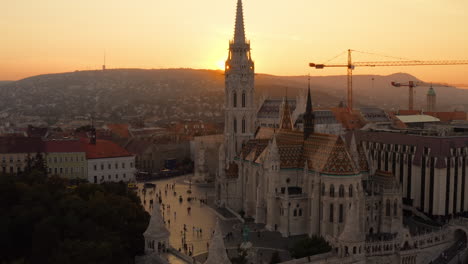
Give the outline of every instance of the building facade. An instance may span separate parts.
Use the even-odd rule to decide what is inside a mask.
[[[28,162],[36,157],[36,155],[44,155],[44,144],[40,137],[33,137],[29,138],[25,137],[0,137],[0,157],[1,171],[2,173],[15,174],[23,172],[26,168],[28,166]]]
[[[468,195],[466,191],[468,186],[466,177],[468,152],[468,136],[425,136],[414,134],[391,132],[377,132],[360,131],[356,133],[359,142],[367,152],[370,164],[374,169],[392,172],[403,189],[403,196],[407,204],[413,206],[430,215],[443,218],[468,212]]]
[[[136,172],[135,165],[135,156],[115,143],[105,140],[96,140],[94,144],[91,142],[85,144],[87,163],[87,169],[88,181],[92,183],[117,182],[121,181],[126,182],[134,181]]]
[[[49,175],[54,175],[69,179],[80,179],[87,180],[87,162],[85,149],[81,141],[76,140],[56,140],[52,141],[44,141],[46,163]]]

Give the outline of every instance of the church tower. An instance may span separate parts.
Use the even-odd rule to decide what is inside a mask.
[[[250,52],[250,42],[246,40],[243,17],[243,11],[242,0],[238,0],[235,25],[234,39],[229,42],[229,52],[228,57],[225,63],[225,130],[224,130],[226,154],[226,160],[229,164],[241,149],[244,142],[253,137],[255,130],[256,109],[254,99],[254,63],[252,60]]]
[[[432,86],[432,84],[427,93],[427,111],[430,112],[435,112],[436,110],[436,94]]]

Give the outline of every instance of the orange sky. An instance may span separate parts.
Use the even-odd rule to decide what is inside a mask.
[[[216,69],[227,56],[228,40],[232,38],[233,32],[236,0],[136,0],[86,0],[74,1],[52,0],[16,0],[0,2],[0,36],[0,80],[13,80],[37,74],[101,68],[103,53],[107,54],[107,68],[161,68],[184,67]],[[349,48],[359,50],[419,60],[449,60],[468,59],[468,17],[465,13],[468,8],[468,0],[329,0],[325,1],[309,0],[244,0],[244,12],[247,36],[251,41],[257,72],[281,75],[325,75],[346,74],[345,68],[318,70],[307,68],[308,62],[322,63]],[[453,83],[468,83],[468,66],[419,66],[421,67],[357,68],[353,74],[388,74],[396,72],[408,72],[426,81]],[[355,53],[355,61],[386,60],[381,57],[362,55]],[[332,62],[346,62],[346,57],[342,56]]]

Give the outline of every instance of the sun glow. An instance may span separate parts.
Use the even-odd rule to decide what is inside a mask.
[[[225,68],[225,64],[224,60],[219,60],[217,63],[217,69],[222,70],[226,69]]]

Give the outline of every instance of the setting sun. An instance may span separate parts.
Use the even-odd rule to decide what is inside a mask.
[[[222,70],[224,70],[225,66],[225,64],[224,60],[219,60],[217,63],[217,69]]]

